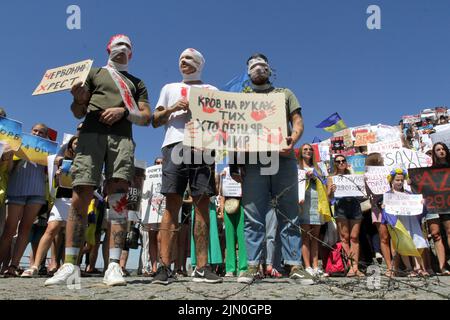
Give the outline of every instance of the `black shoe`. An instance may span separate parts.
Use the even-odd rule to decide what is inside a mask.
[[[167,285],[168,284],[174,280],[171,270],[165,266],[160,266],[157,271],[152,281],[152,283],[159,284]]]
[[[216,274],[211,271],[209,267],[206,266],[199,269],[195,268],[193,280],[195,282],[217,283],[221,283],[224,280]]]

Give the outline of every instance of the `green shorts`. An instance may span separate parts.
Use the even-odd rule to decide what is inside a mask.
[[[121,136],[93,133],[81,133],[78,140],[75,159],[71,168],[71,173],[73,181],[72,185],[73,187],[82,185],[99,186],[101,182],[101,176],[104,163],[105,165],[105,176],[106,180],[113,178],[123,179],[130,182],[134,175],[134,156],[135,144],[131,138]]]

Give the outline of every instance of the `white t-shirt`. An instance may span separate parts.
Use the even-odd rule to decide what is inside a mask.
[[[173,143],[182,142],[184,139],[184,131],[185,125],[189,120],[187,111],[180,110],[171,114],[168,121],[165,126],[166,133],[162,148]],[[180,82],[178,83],[173,83],[167,84],[162,88],[159,99],[156,105],[156,109],[161,106],[165,108],[171,107],[173,105],[185,95],[188,100],[189,96],[189,89],[192,85]],[[218,90],[216,87],[206,84],[193,85],[193,86],[213,90]]]

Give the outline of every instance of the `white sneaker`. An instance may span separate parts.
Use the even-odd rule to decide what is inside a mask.
[[[315,275],[319,277],[328,277],[329,275],[327,273],[323,272],[324,271],[320,268],[315,268],[314,271]]]
[[[307,267],[305,270],[307,273],[314,277],[315,275],[316,277],[316,273],[315,270],[311,267]]]
[[[71,278],[75,280],[80,279],[80,270],[79,266],[71,264],[72,263],[67,263],[62,265],[58,271],[50,278],[46,280],[44,284],[45,286],[60,285],[69,285]]]
[[[225,277],[234,277],[234,273],[232,272],[226,272]]]
[[[104,277],[103,282],[104,283],[109,286],[122,286],[126,285],[126,282],[122,275],[121,269],[118,263],[112,262],[108,264],[108,268],[105,273]]]

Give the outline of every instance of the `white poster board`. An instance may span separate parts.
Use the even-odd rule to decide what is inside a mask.
[[[165,197],[160,193],[161,189],[162,181],[162,165],[157,165],[146,168],[146,177],[144,183],[141,202],[141,220],[143,224],[151,224],[160,223],[162,219],[164,213],[166,202]]]
[[[226,197],[241,197],[242,195],[242,191],[241,184],[232,179],[232,177],[230,176],[228,168],[227,168],[223,171],[227,173],[222,177],[222,195]]]
[[[411,216],[420,215],[423,211],[423,196],[420,194],[393,193],[386,193],[383,197],[384,210],[388,213],[394,215],[400,215]]]
[[[306,185],[306,171],[304,170],[298,169],[298,201],[304,201],[305,197]]]
[[[364,175],[338,175],[338,176],[332,176],[333,182],[336,186],[336,190],[333,195],[337,198],[346,197],[362,197],[366,195],[365,190]]]

